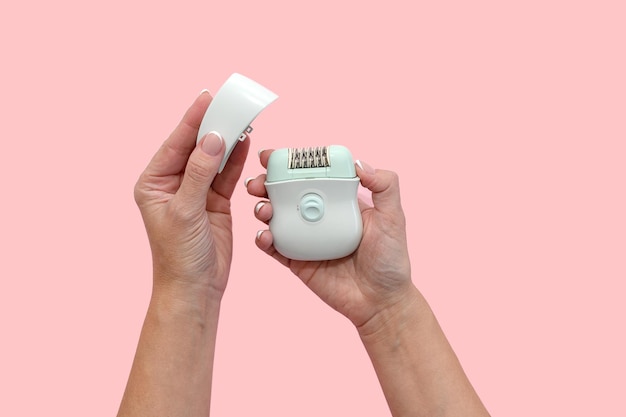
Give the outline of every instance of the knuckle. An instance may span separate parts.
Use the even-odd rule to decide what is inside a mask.
[[[177,199],[173,199],[168,207],[167,219],[168,218],[175,224],[188,224],[196,220],[197,216],[196,210],[192,209],[189,204],[183,204]]]
[[[206,166],[202,164],[196,160],[190,160],[186,168],[186,176],[192,181],[198,183],[206,181],[210,177],[212,172],[211,167]]]
[[[396,191],[399,187],[399,175],[395,171],[385,170],[379,170],[378,172],[379,174],[376,179],[376,188],[380,191]]]
[[[394,194],[399,194],[400,190],[400,179],[398,174],[394,171],[387,171],[386,173],[385,186],[386,190]]]
[[[388,175],[388,179],[389,183],[395,186],[395,185],[399,185],[399,175],[394,171],[387,171]]]
[[[133,189],[133,196],[136,204],[140,206],[143,204],[146,198],[145,187],[144,188],[143,174],[136,182]]]

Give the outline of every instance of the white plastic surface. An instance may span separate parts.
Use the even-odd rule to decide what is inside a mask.
[[[354,252],[360,243],[363,226],[357,198],[357,191],[360,179],[358,177],[351,179],[340,178],[304,179],[265,183],[269,198],[272,203],[273,215],[269,226],[273,236],[274,246],[279,253],[293,260],[328,260],[341,258]],[[310,194],[316,194],[322,199],[323,214],[318,221],[311,221],[301,214],[303,198]]]
[[[204,115],[198,133],[197,142],[205,135],[213,130],[221,134],[225,142],[226,150],[224,157],[218,172],[221,173],[231,153],[240,137],[261,111],[279,97],[276,94],[258,83],[240,74],[234,73],[229,77],[216,94]]]

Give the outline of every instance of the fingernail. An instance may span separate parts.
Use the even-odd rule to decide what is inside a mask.
[[[256,239],[258,240],[262,237],[261,236],[264,232],[264,230],[259,230],[256,235]]]
[[[261,153],[266,149],[260,149],[258,152],[258,157],[260,157]]]
[[[373,168],[368,164],[360,160],[358,160],[355,162],[359,168],[369,174],[375,174],[375,169]]]
[[[258,214],[260,210],[267,202],[263,201],[260,201],[260,202],[256,204],[254,210],[256,215],[257,214]]]
[[[206,89],[202,89],[200,92],[200,95],[204,93],[206,93],[211,94],[209,90],[205,88]]]
[[[253,177],[249,177],[245,179],[244,182],[244,186],[247,188],[249,182],[254,179]]]
[[[215,131],[211,131],[205,136],[201,146],[203,151],[211,156],[215,156],[219,154],[223,146],[224,142],[222,137],[219,133]]]

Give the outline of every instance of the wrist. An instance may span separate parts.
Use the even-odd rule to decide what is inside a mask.
[[[357,327],[358,333],[364,344],[375,344],[389,340],[396,340],[407,329],[413,328],[418,322],[426,320],[433,314],[424,298],[415,286],[411,284],[399,299],[394,303],[379,311],[367,321]]]
[[[404,299],[379,313],[359,328],[359,334],[374,367],[393,415],[484,416],[489,416],[468,380],[426,300],[413,285]]]
[[[223,292],[210,288],[211,286],[169,279],[161,279],[156,274],[155,276],[150,303],[151,307],[156,308],[165,314],[176,316],[184,316],[201,320],[215,316],[219,313]]]

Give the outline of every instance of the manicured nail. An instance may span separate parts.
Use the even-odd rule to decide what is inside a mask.
[[[249,177],[245,179],[244,182],[244,186],[247,188],[249,182],[255,178],[253,177]]]
[[[375,174],[375,169],[373,168],[368,164],[360,160],[357,160],[355,163],[359,168],[369,174]]]
[[[215,156],[219,154],[221,150],[224,145],[223,137],[216,131],[212,131],[206,134],[204,138],[201,146],[203,151],[211,156]]]
[[[258,240],[262,237],[261,236],[264,232],[264,230],[259,230],[256,235],[256,239]]]
[[[202,89],[200,92],[200,95],[204,93],[206,93],[211,94],[209,90],[205,88],[206,89]]]
[[[258,152],[258,157],[260,158],[261,153],[266,149],[260,149]]]
[[[260,201],[260,202],[256,204],[254,210],[256,215],[257,214],[258,214],[260,210],[267,202],[265,201]]]

